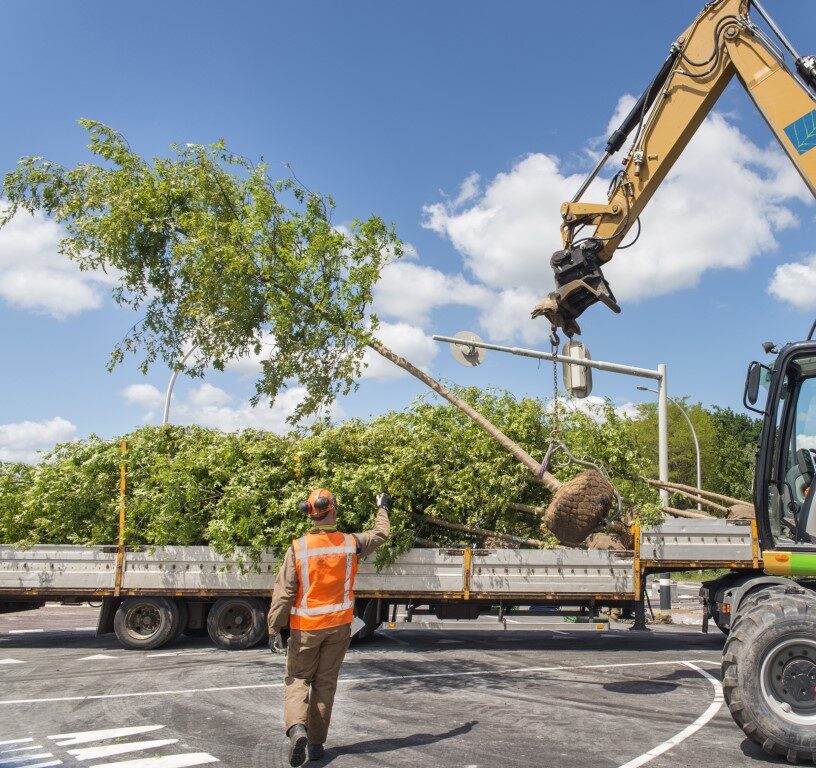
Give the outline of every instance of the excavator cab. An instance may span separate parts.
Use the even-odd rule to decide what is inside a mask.
[[[816,476],[816,341],[791,343],[782,348],[772,368],[756,363],[751,363],[746,383],[745,406],[763,414],[763,424],[755,476],[754,491],[758,530],[763,550],[794,552],[816,552],[816,488],[813,481]],[[756,408],[760,380],[764,374],[768,382],[768,395],[764,410]]]

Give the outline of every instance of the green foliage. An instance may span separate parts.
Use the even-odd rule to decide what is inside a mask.
[[[403,412],[389,412],[368,422],[353,419],[335,427],[319,423],[309,431],[280,436],[251,429],[232,435],[197,427],[144,427],[127,436],[127,541],[132,544],[210,544],[224,554],[245,546],[254,554],[263,548],[282,548],[309,527],[296,508],[314,487],[328,487],[338,498],[341,528],[362,530],[374,524],[374,494],[387,488],[395,499],[391,540],[379,556],[380,563],[411,547],[417,535],[445,544],[479,540],[417,521],[410,513],[427,513],[455,523],[541,539],[539,516],[507,509],[508,501],[540,507],[548,502],[547,493],[517,461],[456,408],[420,400]],[[94,438],[58,446],[36,466],[0,465],[0,530],[3,542],[100,544],[116,542],[118,513],[119,441]],[[562,418],[566,438],[576,454],[602,462],[624,493],[646,508],[655,501],[655,493],[623,476],[647,461],[625,443],[626,424],[608,405],[592,417],[575,411]],[[466,389],[458,393],[533,455],[543,456],[549,439],[549,419],[543,401],[516,398],[506,393]],[[554,467],[564,481],[575,474],[577,467]]]
[[[745,414],[739,414],[728,408],[714,407],[708,410],[698,403],[689,403],[687,398],[679,398],[678,401],[689,416],[697,434],[700,446],[702,483],[705,489],[748,501],[752,498],[751,489],[756,450],[758,446],[761,422]],[[671,480],[696,487],[696,454],[693,439],[687,423],[676,407],[669,402],[668,413],[669,474]],[[638,418],[625,421],[627,440],[634,450],[650,459],[642,474],[655,478],[658,474],[657,462],[658,452],[657,408],[655,404],[638,405]],[[695,503],[675,494],[671,499],[672,506],[683,508],[693,507]]]
[[[714,406],[711,412],[713,427],[714,457],[712,467],[714,471],[706,487],[716,492],[747,500],[752,499],[751,488],[762,423],[760,419],[753,418],[746,414],[735,413],[732,409]]]
[[[67,234],[60,242],[60,252],[86,270],[103,270],[116,276],[115,300],[142,315],[111,355],[110,368],[121,362],[125,354],[143,351],[142,370],[158,359],[175,369],[188,344],[197,349],[188,373],[200,377],[207,368],[221,369],[227,360],[251,353],[266,353],[255,399],[273,399],[294,380],[307,390],[292,420],[323,411],[337,396],[353,389],[360,372],[364,350],[378,324],[368,311],[384,260],[401,256],[401,245],[393,230],[376,216],[341,229],[331,223],[332,199],[307,190],[294,179],[270,180],[266,164],[254,164],[226,149],[225,144],[173,146],[173,157],[147,161],[131,150],[122,135],[97,121],[79,121],[91,136],[89,148],[96,161],[67,168],[39,157],[25,157],[4,179],[2,193],[11,204],[0,219],[0,227],[21,211],[42,211],[64,226]],[[270,349],[261,347],[265,333],[275,340]]]

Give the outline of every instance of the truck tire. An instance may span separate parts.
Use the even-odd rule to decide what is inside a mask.
[[[168,642],[171,643],[177,641],[186,630],[188,622],[189,614],[187,603],[182,599],[173,601],[178,609],[178,619],[174,630],[171,637]]]
[[[748,737],[760,745],[770,754],[784,757],[790,762],[816,761],[816,597],[797,586],[762,590],[751,597],[739,609],[724,649],[722,667],[722,679],[725,700],[734,719]]]
[[[730,627],[724,624],[721,612],[717,610],[716,606],[712,603],[709,607],[712,620],[720,631],[727,636],[730,632]]]
[[[152,597],[147,596],[128,598],[121,603],[116,612],[114,619],[114,631],[119,641],[125,648],[137,650],[151,650],[162,646],[171,639],[179,624],[179,609],[175,602],[162,597]]]
[[[355,614],[365,622],[365,626],[353,637],[351,642],[355,644],[373,639],[374,634],[381,624],[380,618],[377,614],[377,610],[379,602],[377,599],[361,599],[355,601]]]
[[[213,605],[207,617],[207,630],[210,637],[217,646],[230,650],[241,650],[250,648],[257,644],[266,636],[267,630],[266,620],[267,608],[264,602],[257,598],[225,597],[217,600]]]

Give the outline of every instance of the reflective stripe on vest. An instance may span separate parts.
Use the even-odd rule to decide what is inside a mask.
[[[290,625],[292,629],[322,629],[352,622],[354,605],[353,584],[357,568],[357,542],[351,535],[337,532],[306,535],[292,542],[298,575],[298,590],[290,615]]]

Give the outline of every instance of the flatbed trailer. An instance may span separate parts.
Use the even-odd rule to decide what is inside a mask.
[[[498,608],[500,615],[509,607],[543,605],[572,606],[593,611],[605,606],[631,608],[642,621],[645,578],[649,573],[699,569],[727,569],[743,576],[762,572],[755,522],[715,520],[669,520],[658,526],[634,530],[634,551],[618,551],[559,548],[549,550],[476,548],[468,546],[433,549],[414,548],[378,570],[372,558],[361,560],[355,586],[356,614],[366,622],[359,638],[369,637],[384,622],[395,621],[397,605],[407,606],[408,621],[417,609],[425,606],[440,619],[475,619],[482,613]],[[23,550],[3,544],[0,548],[0,607],[11,610],[42,605],[46,601],[102,601],[98,633],[115,631],[121,643],[128,648],[156,648],[184,634],[208,634],[218,646],[237,649],[249,647],[264,639],[266,614],[279,562],[278,554],[267,550],[254,564],[240,551],[226,558],[207,547],[141,547],[42,545]]]

